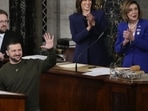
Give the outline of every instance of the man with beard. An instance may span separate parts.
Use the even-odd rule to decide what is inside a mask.
[[[53,43],[54,37],[55,36],[51,36],[49,33],[45,33],[44,36],[45,41],[45,45],[42,45],[41,48],[43,48],[47,50],[48,55],[46,59],[45,60],[33,59],[22,59],[22,55],[23,55],[21,44],[17,39],[13,38],[9,39],[7,43],[8,43],[6,52],[9,57],[9,62],[8,62],[0,68],[0,90],[7,91],[11,92],[22,93],[26,95],[26,111],[40,111],[39,104],[39,91],[40,77],[43,72],[48,70],[53,67],[56,63],[56,55],[55,51],[53,47],[54,41]]]
[[[1,9],[0,10],[0,67],[2,65],[2,61],[4,61],[4,58],[8,57],[7,56],[5,52],[6,50],[6,46],[8,39],[14,37],[18,38],[21,42],[22,46],[23,44],[23,40],[22,36],[16,33],[15,32],[8,29],[9,25],[9,21],[7,12]]]

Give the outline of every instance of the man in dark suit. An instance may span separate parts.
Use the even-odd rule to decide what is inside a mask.
[[[18,34],[13,31],[9,30],[9,21],[7,12],[1,9],[0,10],[0,65],[1,67],[2,63],[7,56],[5,50],[6,52],[6,46],[8,39],[12,38],[13,37],[18,38],[21,42],[23,46],[23,40],[22,36]]]

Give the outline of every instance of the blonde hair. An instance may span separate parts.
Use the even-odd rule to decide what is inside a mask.
[[[132,4],[136,4],[138,9],[138,19],[142,18],[142,12],[139,5],[136,1],[132,0],[125,0],[122,5],[121,8],[121,15],[123,20],[127,22],[129,19],[127,15],[128,14],[130,10],[129,11],[129,6]]]

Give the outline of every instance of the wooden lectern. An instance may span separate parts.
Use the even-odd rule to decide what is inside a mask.
[[[128,79],[124,79],[120,78],[116,79],[110,79],[108,75],[96,76],[92,76],[84,75],[83,72],[79,72],[80,71],[86,71],[86,70],[91,68],[89,65],[85,66],[79,67],[78,72],[73,71],[76,69],[74,67],[70,68],[70,64],[66,63],[66,67],[60,67],[57,65],[41,75],[40,99],[40,101],[41,111],[148,111],[148,74],[143,74],[141,78],[140,79],[136,79],[132,81]],[[64,63],[60,63],[64,65]]]
[[[0,111],[25,111],[25,95],[24,94],[14,93],[7,92],[3,91],[0,91]]]

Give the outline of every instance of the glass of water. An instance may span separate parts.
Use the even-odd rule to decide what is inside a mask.
[[[112,67],[110,69],[110,79],[115,78],[117,78],[116,72],[116,68]]]

